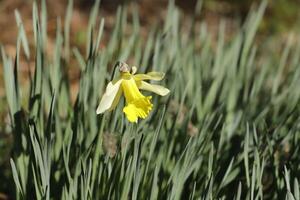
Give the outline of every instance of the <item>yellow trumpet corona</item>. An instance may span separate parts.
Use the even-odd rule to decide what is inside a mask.
[[[108,83],[106,90],[103,96],[100,101],[99,105],[96,112],[99,114],[103,113],[108,110],[113,110],[117,105],[123,93],[126,101],[126,106],[122,109],[129,121],[137,123],[139,117],[140,118],[145,119],[149,114],[152,109],[153,105],[151,101],[152,96],[144,96],[140,91],[140,89],[150,91],[162,96],[168,95],[169,91],[168,89],[159,85],[149,84],[143,80],[154,80],[158,81],[163,79],[165,73],[155,72],[150,72],[146,74],[136,74],[136,67],[134,67],[130,70],[129,66],[125,63],[119,63],[119,70],[122,75],[118,78]]]

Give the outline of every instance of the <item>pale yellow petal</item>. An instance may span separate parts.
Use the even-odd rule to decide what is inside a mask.
[[[161,72],[150,72],[146,74],[138,74],[134,75],[134,79],[137,81],[144,80],[152,80],[159,81],[163,79],[165,74]]]
[[[111,106],[108,110],[110,111],[114,109],[115,109],[115,108],[118,104],[122,94],[122,90],[120,87],[115,97]]]
[[[117,104],[119,102],[117,102],[120,98],[121,93],[120,90],[121,90],[120,86],[122,82],[122,79],[119,79],[121,80],[111,82],[107,85],[106,90],[100,102],[96,112],[98,114],[100,114],[111,108]],[[113,83],[114,82],[116,83]]]
[[[148,82],[141,81],[138,85],[139,89],[146,90],[157,94],[163,96],[167,95],[170,91],[166,88],[162,86],[153,84],[146,83]]]

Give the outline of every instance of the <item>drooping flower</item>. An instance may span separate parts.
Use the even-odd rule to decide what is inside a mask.
[[[145,80],[152,80],[159,81],[164,78],[164,73],[158,72],[151,72],[144,74],[135,74],[137,70],[135,66],[131,68],[125,63],[120,62],[118,65],[121,76],[108,83],[106,90],[101,100],[96,112],[99,114],[112,110],[116,107],[123,93],[125,97],[126,105],[123,109],[123,111],[130,122],[137,122],[139,118],[145,119],[149,114],[152,109],[153,105],[151,101],[152,96],[144,96],[139,90],[146,90],[157,94],[163,96],[167,95],[169,92],[169,90],[163,86],[151,84],[144,81]]]

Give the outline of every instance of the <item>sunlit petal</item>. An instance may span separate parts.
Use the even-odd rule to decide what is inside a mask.
[[[120,88],[122,81],[122,79],[119,80],[114,83],[110,81],[108,85],[107,84],[106,90],[102,98],[96,111],[97,114],[100,114],[110,109],[117,104],[120,98],[121,92],[121,88]]]
[[[111,106],[108,110],[110,111],[114,109],[115,109],[115,108],[118,104],[120,100],[122,94],[122,90],[120,87],[115,97]]]
[[[146,74],[138,74],[134,75],[134,79],[137,81],[144,80],[152,80],[159,81],[163,79],[165,74],[161,72],[150,72]]]
[[[163,96],[167,95],[170,91],[166,88],[162,86],[153,84],[150,84],[146,82],[142,81],[141,80],[138,84],[139,89],[146,90],[157,94]]]

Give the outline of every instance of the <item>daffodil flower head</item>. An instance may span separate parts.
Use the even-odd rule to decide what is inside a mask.
[[[134,67],[129,67],[126,63],[120,62],[117,64],[119,68],[120,76],[107,84],[106,90],[101,100],[96,112],[99,114],[112,110],[116,107],[123,93],[125,97],[126,105],[123,109],[123,111],[129,121],[137,123],[139,118],[144,119],[148,116],[153,107],[151,100],[152,96],[144,96],[139,90],[146,90],[157,94],[163,96],[167,95],[169,92],[169,90],[163,86],[151,84],[144,81],[147,80],[152,80],[159,81],[164,78],[164,73],[158,72],[151,72],[144,74],[135,74],[138,68]]]

